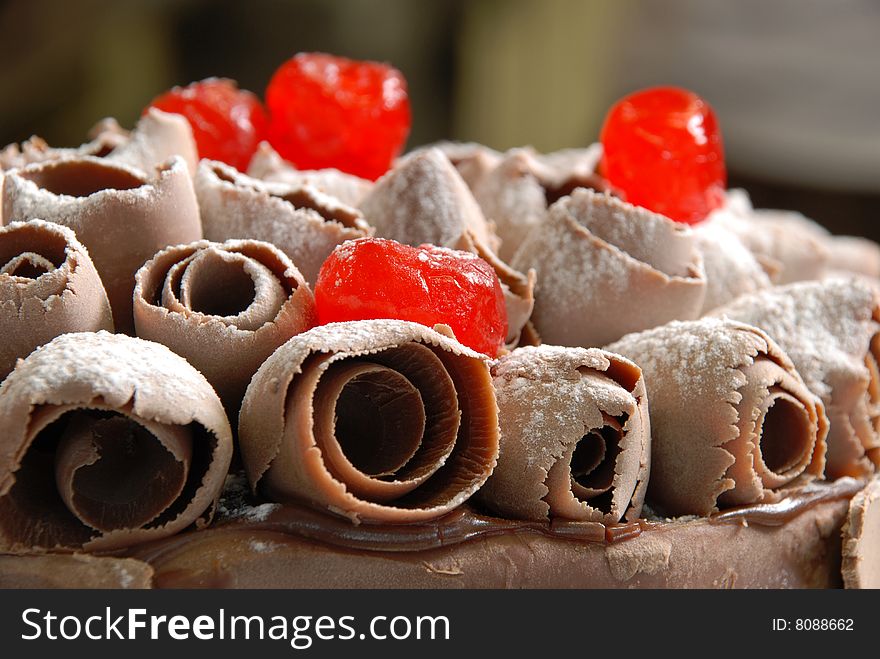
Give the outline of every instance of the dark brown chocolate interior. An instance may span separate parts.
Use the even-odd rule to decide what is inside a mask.
[[[35,278],[47,271],[45,264],[34,263],[35,259],[19,259],[20,256],[29,254],[37,255],[57,268],[63,264],[67,256],[67,243],[63,236],[45,228],[30,224],[20,226],[13,230],[8,230],[0,236],[0,271],[15,276]]]
[[[762,458],[767,468],[774,473],[782,475],[801,464],[809,463],[809,455],[812,451],[811,435],[812,427],[807,411],[802,406],[786,398],[775,398],[773,402],[764,415],[762,426],[758,431],[760,435],[759,444]],[[774,387],[770,393],[782,393],[781,389]]]
[[[570,195],[576,188],[585,188],[593,190],[597,192],[614,192],[609,183],[597,173],[584,176],[571,176],[555,186],[542,181],[542,185],[547,205],[550,206],[564,196]]]
[[[21,172],[21,176],[34,182],[37,186],[57,195],[67,195],[77,197],[85,197],[103,190],[128,190],[140,187],[147,182],[123,169],[99,162],[80,160],[60,160],[47,163],[31,171],[25,170]]]
[[[336,222],[347,228],[357,228],[356,221],[359,216],[345,208],[340,206],[333,206],[322,203],[311,194],[307,189],[300,188],[284,194],[276,194],[272,193],[272,195],[290,203],[296,208],[303,208],[312,210],[318,213],[324,220]]]
[[[188,280],[188,292],[191,310],[205,314],[222,317],[235,316],[244,311],[253,303],[256,291],[252,276],[245,271],[241,261],[230,261],[218,257],[211,260],[210,276],[194,276]]]
[[[391,477],[404,467],[420,448],[424,427],[424,415],[421,397],[416,389],[401,375],[392,371],[383,370],[361,374],[345,385],[336,402],[335,436],[348,460],[361,472],[374,477]]]

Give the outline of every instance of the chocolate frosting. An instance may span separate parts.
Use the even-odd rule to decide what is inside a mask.
[[[206,238],[213,241],[244,238],[259,240],[271,243],[283,251],[294,263],[308,282],[313,285],[323,262],[336,246],[347,240],[372,235],[373,231],[358,210],[306,183],[265,183],[240,173],[234,168],[216,161],[203,160],[198,167],[195,183]]]
[[[157,343],[102,332],[64,334],[22,360],[0,388],[0,489],[0,552],[40,549],[113,549],[171,535],[193,524],[204,526],[209,520],[230,464],[232,451],[231,431],[220,402],[209,383],[188,362]]]
[[[559,345],[589,347],[601,346],[628,333],[660,325],[674,319],[693,319],[700,313],[706,291],[706,279],[701,257],[696,248],[693,232],[685,226],[607,195],[579,188],[552,206],[545,222],[530,233],[511,263],[519,271],[533,267],[537,273],[539,290],[536,298],[532,320],[543,341]]]
[[[877,363],[880,358],[880,305],[877,291],[873,285],[858,277],[828,279],[820,282],[801,282],[742,297],[730,304],[715,310],[713,314],[743,321],[762,328],[785,350],[810,389],[821,397],[825,404],[831,425],[828,439],[827,474],[830,478],[871,475],[880,465],[880,368]]]
[[[620,356],[597,349],[542,347],[518,349],[497,361],[492,370],[498,399],[501,439],[498,465],[478,496],[485,505],[506,517],[534,520],[565,519],[614,523],[624,518],[631,522],[639,518],[648,480],[650,457],[650,429],[647,397],[639,368]]]
[[[760,329],[729,320],[704,319],[696,321],[677,322],[626,337],[606,348],[630,358],[642,367],[650,401],[652,441],[651,477],[648,488],[648,503],[671,515],[693,514],[706,515],[718,508],[780,499],[778,488],[799,478],[822,476],[825,462],[825,438],[829,427],[821,400],[809,391],[786,354]]]
[[[205,241],[169,248],[159,253],[137,272],[134,298],[134,319],[138,336],[164,344],[185,358],[205,376],[219,394],[231,418],[236,418],[246,388],[253,374],[272,352],[289,338],[312,327],[317,321],[313,295],[303,277],[283,252],[268,243],[250,240],[231,240],[222,244]]]
[[[159,250],[170,245],[191,242],[201,238],[199,211],[186,162],[176,155],[157,170],[154,178],[149,178],[138,169],[91,156],[81,156],[47,161],[9,172],[5,178],[3,193],[3,215],[6,221],[39,218],[69,227],[86,247],[103,282],[111,304],[116,330],[133,333],[132,298],[135,271]]]
[[[460,505],[483,484],[495,465],[498,449],[498,415],[486,358],[439,332],[414,323],[389,320],[342,322],[319,327],[292,338],[277,350],[255,374],[244,398],[239,423],[240,444],[249,482],[277,501],[302,500],[357,521],[366,520],[405,522],[436,517]]]
[[[64,333],[82,331],[114,330],[110,306],[100,278],[85,248],[70,229],[40,220],[0,226],[0,337],[0,382],[12,371],[18,358],[26,357],[37,347]]]

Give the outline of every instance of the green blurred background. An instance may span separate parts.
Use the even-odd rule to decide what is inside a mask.
[[[169,87],[214,75],[232,78],[261,95],[275,67],[298,51],[315,50],[392,62],[408,79],[415,116],[409,147],[444,138],[479,141],[499,149],[528,144],[544,151],[594,142],[607,107],[628,91],[655,84],[680,84],[703,94],[717,110],[724,134],[732,185],[746,186],[758,206],[798,209],[838,232],[880,237],[880,3],[873,0],[378,0],[152,0],[6,0],[0,4],[0,144],[40,135],[54,146],[77,146],[96,119],[111,115],[130,127],[151,98]]]

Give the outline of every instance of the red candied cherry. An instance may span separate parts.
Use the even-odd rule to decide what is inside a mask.
[[[373,181],[387,171],[394,159],[402,150],[410,129],[411,114],[406,82],[400,71],[386,64],[353,60],[321,53],[300,53],[281,65],[273,75],[266,92],[266,102],[270,117],[269,141],[279,154],[300,169],[335,168]]]
[[[713,109],[695,93],[677,87],[657,87],[636,92],[617,102],[608,113],[600,137],[603,146],[602,173],[612,186],[621,191],[628,202],[667,216],[674,220],[691,224],[700,222],[713,210],[722,205],[726,187],[726,174],[721,133]]]
[[[259,143],[267,138],[268,119],[260,100],[251,92],[239,89],[234,81],[226,79],[209,78],[183,87],[175,87],[154,99],[149,106],[167,112],[181,114],[190,122],[200,157],[221,161],[245,171]]]
[[[493,268],[475,254],[427,245],[412,247],[389,239],[363,238],[338,246],[325,261],[319,273],[315,287],[315,298],[320,323],[385,318],[413,321],[431,327],[439,323],[448,325],[460,342],[480,352],[495,357],[503,345],[507,332],[507,314],[500,282]]]

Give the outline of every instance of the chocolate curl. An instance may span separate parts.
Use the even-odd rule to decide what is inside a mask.
[[[830,236],[825,243],[830,252],[828,271],[834,272],[838,276],[848,273],[858,274],[875,280],[880,278],[880,245],[866,238],[854,236]]]
[[[405,157],[423,152],[432,149],[437,149],[445,155],[458,172],[471,191],[476,190],[482,183],[488,174],[496,168],[503,158],[503,154],[495,150],[480,144],[472,142],[439,141],[414,150]]]
[[[82,549],[87,551],[110,550],[168,536],[189,526],[207,524],[221,490],[232,456],[231,430],[221,404],[207,380],[184,360],[161,345],[125,336],[102,332],[68,334],[58,337],[19,363],[0,389],[0,487],[0,551],[36,549]]]
[[[499,408],[501,444],[497,467],[478,495],[484,503],[504,517],[539,521],[556,518],[609,523],[638,520],[644,499],[650,464],[650,429],[647,398],[639,367],[621,357],[601,350],[544,346],[517,349],[496,362],[492,370]]]
[[[457,243],[466,231],[470,231],[479,242],[491,249],[497,249],[498,241],[468,187],[445,155],[438,149],[434,148],[415,153],[398,161],[393,169],[379,179],[371,191],[361,202],[359,206],[367,221],[376,228],[376,235],[412,245],[427,243],[448,247]]]
[[[306,186],[315,188],[349,206],[356,207],[372,188],[374,182],[331,168],[316,170],[297,170],[291,162],[286,161],[266,142],[261,142],[251,161],[247,173],[250,177],[271,183],[281,183],[298,188]]]
[[[880,545],[880,479],[874,478],[850,502],[847,520],[843,526],[842,569],[843,580],[846,588],[880,588],[880,554],[877,550]]]
[[[18,358],[26,357],[37,347],[64,333],[83,331],[113,330],[113,322],[109,303],[100,278],[85,248],[70,229],[40,220],[0,226],[0,337],[0,382],[12,371]]]
[[[530,149],[514,149],[508,152],[500,163],[486,175],[475,189],[475,197],[487,219],[494,224],[501,241],[498,254],[505,261],[510,262],[518,249],[533,228],[543,223],[549,206],[562,197],[581,187],[603,191],[607,189],[607,184],[594,172],[601,154],[601,146],[596,144],[586,149],[571,149],[548,154],[538,154]]]
[[[255,374],[245,396],[238,425],[242,455],[250,483],[278,501],[300,500],[350,518],[355,523],[366,520],[404,523],[437,517],[461,504],[485,482],[494,467],[498,452],[498,415],[486,358],[439,332],[407,321],[373,320],[329,324],[298,335],[279,348]]]
[[[49,161],[9,172],[6,177],[3,192],[4,219],[13,220],[40,218],[71,228],[86,247],[104,284],[113,311],[114,323],[119,332],[133,333],[132,298],[135,271],[158,251],[170,245],[192,242],[201,238],[199,211],[186,163],[182,158],[175,156],[157,170],[152,180],[136,169],[95,157],[82,157]]]
[[[121,128],[114,118],[106,118],[97,123],[89,132],[90,141],[74,148],[53,148],[36,135],[20,145],[10,144],[0,154],[0,169],[8,169],[45,161],[88,156],[94,156],[134,167],[144,171],[150,171],[173,156],[178,155],[184,158],[192,174],[198,162],[198,156],[191,128],[187,120],[180,115],[163,112],[150,107],[131,132]]]
[[[740,240],[737,235],[721,223],[709,220],[701,223],[693,228],[696,246],[702,257],[706,274],[706,294],[700,315],[704,315],[715,308],[732,301],[742,295],[770,288],[772,284],[767,273],[751,252]]]
[[[880,331],[880,305],[874,285],[856,276],[813,282],[801,282],[742,297],[730,304],[715,310],[712,315],[730,318],[758,326],[774,339],[789,356],[808,387],[823,399],[831,425],[828,437],[827,474],[829,478],[870,476],[880,465]]]
[[[271,243],[283,251],[297,266],[308,283],[314,284],[321,266],[335,247],[347,240],[372,235],[372,229],[366,222],[359,211],[309,185],[292,185],[280,183],[264,183],[240,173],[235,169],[220,162],[204,160],[199,165],[195,183],[206,239],[217,241],[239,238],[260,240]]]
[[[825,460],[825,438],[829,427],[821,400],[809,391],[786,354],[761,330],[738,322],[705,318],[697,321],[679,322],[625,337],[606,348],[630,358],[642,368],[650,401],[652,440],[651,478],[648,488],[648,503],[669,515],[708,515],[719,507],[776,501],[783,495],[777,490],[803,475],[822,477]]]
[[[710,216],[710,221],[736,234],[765,270],[774,284],[780,285],[794,282],[821,278],[829,264],[830,252],[828,245],[829,233],[824,227],[796,212],[752,208],[748,197],[742,190],[728,191],[728,204]]]
[[[627,333],[661,325],[671,320],[696,318],[701,310],[706,290],[706,278],[701,257],[695,246],[694,232],[683,225],[605,194],[580,189],[553,204],[544,224],[533,231],[525,241],[511,264],[516,269],[535,268],[539,283],[532,320],[544,341],[551,344],[586,347],[603,345]]]
[[[508,335],[505,342],[510,349],[517,345],[534,306],[535,275],[533,271],[524,274],[513,269],[498,258],[489,246],[498,243],[467,186],[446,157],[437,149],[425,149],[399,161],[394,169],[381,178],[360,206],[365,217],[376,230],[377,235],[415,246],[427,243],[470,252],[478,255],[493,267],[501,283],[508,317]]]
[[[303,277],[287,257],[271,244],[249,240],[232,240],[222,244],[203,241],[169,248],[159,253],[137,272],[134,298],[134,319],[138,336],[166,345],[198,369],[217,391],[230,417],[235,419],[250,378],[275,349],[291,337],[312,327],[318,321],[313,295]]]
[[[154,571],[147,563],[131,558],[99,557],[86,554],[32,554],[28,555],[0,555],[0,588],[7,589],[63,588],[92,589],[152,589]]]

